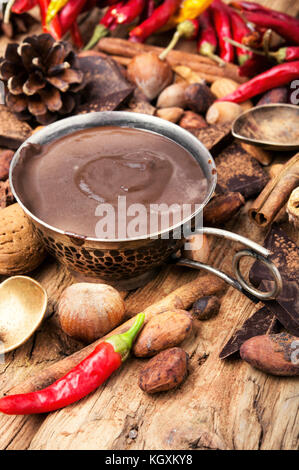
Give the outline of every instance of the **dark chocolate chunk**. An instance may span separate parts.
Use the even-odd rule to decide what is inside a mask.
[[[238,192],[242,194],[245,199],[252,197],[261,192],[262,190],[269,180],[269,177],[257,160],[253,158],[250,154],[245,151],[239,143],[235,142],[221,152],[216,159],[216,165],[218,177],[218,183],[216,189],[217,193]]]
[[[32,131],[31,127],[26,123],[21,121],[11,112],[8,109],[5,105],[0,105],[0,147],[6,147],[10,149],[15,150],[31,135]]]
[[[257,311],[248,319],[245,322],[240,329],[235,332],[234,334],[226,344],[222,350],[219,356],[222,360],[238,353],[243,343],[249,339],[256,336],[278,332],[279,328],[279,323],[274,315],[267,307],[263,307]]]
[[[210,125],[204,128],[193,130],[189,129],[192,134],[196,136],[206,147],[210,151],[213,156],[215,156],[222,150],[232,141],[231,126],[224,124],[222,125]]]
[[[270,258],[277,266],[281,274],[283,282],[283,289],[276,301],[269,301],[265,302],[268,309],[275,314],[282,325],[292,334],[299,336],[299,312],[298,308],[299,302],[299,249],[295,242],[293,242],[277,224],[274,223],[264,242],[264,246],[272,252]],[[262,290],[268,290],[273,283],[269,270],[257,260],[253,265],[250,272],[250,281]]]
[[[81,114],[90,112],[105,111],[111,111],[117,109],[133,92],[134,88],[125,78],[121,72],[117,63],[113,59],[91,55],[91,56],[78,57],[80,68],[85,74],[85,78],[87,84],[82,97],[80,105],[78,107],[77,114]]]

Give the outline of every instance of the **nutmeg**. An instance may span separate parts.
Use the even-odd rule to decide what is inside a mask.
[[[153,52],[147,52],[135,56],[130,62],[127,69],[128,78],[142,90],[149,100],[151,100],[158,96],[162,90],[172,83],[173,77],[173,73],[171,68],[167,61],[168,60],[162,60]]]
[[[44,260],[46,253],[43,245],[33,229],[32,225],[19,204],[16,203],[5,208],[0,211],[0,274],[6,275],[21,274],[25,274],[34,270]]]
[[[192,110],[200,114],[206,113],[208,109],[216,99],[215,95],[211,92],[210,88],[204,83],[193,83],[186,88],[185,94],[188,107]]]
[[[58,314],[62,330],[67,334],[75,339],[89,343],[103,336],[123,321],[125,312],[125,305],[118,291],[111,286],[105,284],[85,283],[76,283],[67,288],[63,293],[59,302],[58,309]]]
[[[139,377],[139,387],[144,391],[150,394],[170,390],[176,388],[184,381],[187,376],[188,370],[188,355],[183,349],[176,347],[161,352],[151,359],[148,363],[142,370]]]

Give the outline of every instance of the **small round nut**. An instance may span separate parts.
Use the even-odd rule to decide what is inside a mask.
[[[66,334],[80,341],[90,343],[103,336],[123,321],[125,312],[125,305],[118,291],[111,286],[105,284],[87,283],[75,283],[64,290],[58,305],[58,314],[61,327]]]
[[[287,206],[287,211],[290,223],[291,222],[297,228],[299,228],[299,186],[292,191],[292,192],[288,201]]]

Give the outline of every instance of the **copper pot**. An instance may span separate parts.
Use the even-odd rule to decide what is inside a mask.
[[[127,112],[100,112],[76,116],[64,119],[48,126],[33,135],[25,141],[15,154],[10,167],[10,182],[13,194],[31,221],[34,228],[50,253],[74,272],[82,274],[87,278],[97,278],[124,288],[132,288],[145,282],[151,273],[163,263],[183,245],[184,241],[183,236],[185,226],[194,225],[195,218],[203,209],[210,199],[215,189],[217,177],[215,163],[210,153],[200,141],[187,131],[176,125],[164,120],[151,116]],[[94,127],[110,125],[137,128],[158,133],[176,142],[182,146],[195,158],[202,169],[208,183],[208,188],[206,197],[198,210],[179,224],[156,234],[155,239],[152,235],[137,238],[108,240],[82,236],[68,233],[46,223],[31,213],[17,194],[14,184],[14,169],[19,159],[22,148],[28,143],[39,144],[45,144],[79,130]],[[202,232],[215,234],[239,241],[249,247],[251,251],[241,252],[241,256],[237,253],[234,263],[234,268],[237,280],[209,266],[187,260],[178,259],[176,263],[212,271],[240,290],[248,292],[261,298],[273,298],[277,295],[281,287],[281,279],[277,268],[267,258],[270,252],[259,245],[243,237],[218,229],[200,228]],[[239,268],[240,257],[249,255],[257,257],[267,264],[275,279],[275,286],[271,292],[263,293],[248,285],[241,275]]]

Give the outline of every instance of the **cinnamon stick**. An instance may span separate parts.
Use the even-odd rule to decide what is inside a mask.
[[[218,66],[215,62],[208,58],[197,54],[188,53],[184,51],[174,50],[169,52],[167,59],[171,66],[184,65],[199,73],[204,80],[205,78],[208,82],[212,82],[222,77],[233,79],[239,83],[242,83],[247,80],[239,76],[238,67],[233,64],[227,64],[223,67]],[[164,49],[159,47],[145,44],[135,43],[122,39],[116,38],[103,38],[99,41],[98,46],[99,50],[115,57],[127,57],[131,58],[141,53],[148,52],[155,52],[159,55]]]
[[[177,289],[151,306],[144,310],[146,323],[154,316],[164,311],[172,309],[186,309],[191,307],[195,300],[203,296],[214,294],[223,290],[225,283],[221,279],[210,274],[202,276],[199,276],[194,280]],[[112,335],[122,333],[128,330],[134,322],[135,317],[133,317],[102,338],[69,356],[46,368],[34,375],[24,382],[18,385],[8,392],[11,394],[20,393],[26,393],[45,388],[64,375],[90,354],[97,345]]]
[[[259,226],[266,227],[271,224],[278,213],[287,202],[290,195],[293,190],[299,183],[299,152],[285,164],[282,169],[265,187],[253,204],[248,213],[250,218]]]

